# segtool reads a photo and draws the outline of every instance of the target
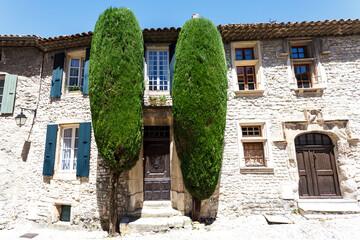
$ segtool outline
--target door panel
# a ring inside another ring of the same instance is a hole
[[[333,151],[330,138],[325,135],[317,134],[309,134],[300,136],[295,140],[296,148],[296,153],[299,175],[299,194],[301,198],[337,198],[341,197],[335,162]],[[311,145],[312,142],[318,145]]]
[[[157,140],[152,141],[144,140],[144,188],[145,200],[170,200],[170,144],[169,140]]]

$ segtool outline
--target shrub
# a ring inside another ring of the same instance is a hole
[[[173,101],[174,133],[176,146],[178,155],[181,162],[181,168],[185,186],[195,200],[203,200],[209,198],[215,190],[219,178],[219,174],[221,166],[226,115],[227,93],[227,72],[225,56],[222,40],[220,34],[211,21],[204,18],[187,20],[180,32],[176,48],[174,72]]]
[[[142,105],[144,88],[143,75],[143,40],[142,31],[135,16],[130,9],[123,8],[119,9],[115,8],[109,8],[100,15],[96,24],[92,40],[90,59],[89,91],[90,103],[93,127],[98,150],[104,160],[109,166],[111,173],[111,177],[112,191],[110,195],[110,201],[114,201],[116,194],[116,184],[120,173],[133,167],[139,158],[142,135]],[[115,213],[111,221],[113,225],[117,226],[116,213],[117,207],[111,204],[110,214]],[[110,231],[112,234],[111,223],[110,225]]]

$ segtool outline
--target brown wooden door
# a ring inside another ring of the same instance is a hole
[[[305,135],[299,136],[303,139],[295,139],[298,168],[300,180],[299,181],[299,194],[301,198],[337,198],[341,197],[333,150],[333,146],[326,135],[316,134],[307,134],[308,136]]]
[[[161,133],[159,134],[155,132],[159,129],[155,127],[145,127],[144,150],[144,200],[170,200],[170,141],[167,133]],[[153,131],[149,133],[147,131]],[[155,137],[151,136],[155,134]]]

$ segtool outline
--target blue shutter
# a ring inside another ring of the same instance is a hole
[[[0,112],[5,114],[9,114],[13,113],[14,104],[15,98],[16,89],[17,81],[18,76],[16,75],[6,74],[5,79],[3,91],[3,95],[2,99]]]
[[[64,65],[65,53],[58,53],[60,54],[55,54],[54,61],[52,76],[52,82],[50,96],[52,98],[56,98],[60,97],[61,93],[62,82],[63,72]]]
[[[170,68],[170,91],[174,90],[173,89],[173,78],[174,72],[175,56],[175,52],[171,60],[169,68]]]
[[[54,171],[54,166],[55,154],[56,146],[57,134],[58,126],[56,125],[48,125],[47,128],[46,142],[45,149],[44,160],[43,171],[43,175],[52,176]]]
[[[90,52],[90,48],[87,48],[86,51],[85,63],[84,70],[84,80],[82,89],[82,93],[85,94],[89,94],[89,89],[88,91],[89,83],[89,66]]]
[[[89,122],[85,123],[80,123],[79,129],[78,146],[77,163],[77,167],[76,176],[81,177],[88,177],[89,175],[89,168],[90,152],[91,132],[91,124],[92,123]]]

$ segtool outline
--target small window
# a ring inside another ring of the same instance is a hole
[[[253,48],[237,48],[239,49],[235,49],[235,53],[236,57],[235,59],[236,61],[241,60],[250,60],[254,59],[254,53]]]
[[[71,212],[71,206],[69,205],[61,205],[60,221],[66,222],[70,222]]]
[[[4,76],[0,76],[0,110],[1,108],[2,101],[4,89],[5,80]]]
[[[258,137],[260,136],[261,138],[261,127],[259,126],[246,126],[244,127],[243,125],[242,130],[242,136],[245,137],[254,137],[254,136]]]
[[[246,166],[265,166],[264,155],[264,150],[263,143],[261,142],[251,142],[253,143],[244,142],[243,144],[244,150],[244,154],[245,162]]]
[[[67,87],[69,91],[80,90],[81,90],[82,86],[83,86],[84,74],[85,63],[84,59],[80,58],[71,58],[69,62],[69,70]]]
[[[169,55],[168,51],[160,50],[150,50],[147,52],[148,64],[148,69],[147,69],[149,81],[148,87],[150,91],[165,91],[169,90],[169,78],[170,80],[169,71]]]
[[[292,54],[292,58],[294,59],[298,59],[307,58],[306,47],[307,46],[293,46],[292,48],[291,46]]]
[[[256,88],[255,66],[238,66],[237,69],[237,76],[238,80],[239,90],[255,90]]]
[[[77,127],[73,127],[69,128],[63,128],[62,133],[62,137],[60,163],[60,170],[63,171],[76,171],[77,158],[78,146],[79,128]]]
[[[309,64],[304,64],[300,65],[294,65],[295,75],[297,82],[298,89],[299,88],[310,88],[311,86],[311,75],[309,69],[310,68]]]

